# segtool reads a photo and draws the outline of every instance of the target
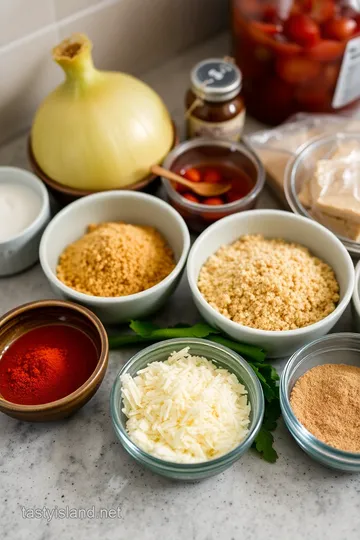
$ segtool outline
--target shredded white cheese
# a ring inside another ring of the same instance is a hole
[[[147,367],[139,371],[133,379],[129,374],[121,376],[123,404],[123,412],[128,418],[126,426],[129,435],[133,442],[146,452],[158,458],[168,461],[182,463],[202,462],[217,458],[233,449],[247,436],[251,406],[248,400],[246,388],[238,380],[235,375],[217,366],[206,358],[190,355],[188,347],[173,353],[166,361],[150,363]]]

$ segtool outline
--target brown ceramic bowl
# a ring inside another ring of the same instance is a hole
[[[88,402],[98,389],[104,377],[108,362],[108,340],[106,332],[101,322],[91,311],[86,308],[71,302],[58,300],[43,300],[25,304],[10,311],[0,318],[0,353],[15,340],[30,329],[56,322],[65,322],[87,334],[93,341],[98,352],[98,362],[94,371],[88,380],[74,392],[63,398],[53,402],[39,405],[23,405],[12,403],[0,397],[0,411],[12,417],[26,421],[41,422],[58,420],[70,416]]]
[[[37,163],[32,150],[30,137],[29,135],[27,149],[29,163],[32,170],[45,184],[56,201],[62,206],[64,206],[84,196],[98,192],[101,190],[90,191],[77,189],[66,186],[52,179],[44,173]],[[140,191],[144,191],[150,193],[154,193],[159,185],[160,181],[159,177],[153,174],[151,174],[137,183],[125,188],[116,188],[117,190],[122,189]],[[173,144],[171,149],[175,147],[179,143],[179,139],[175,124],[173,121],[174,137]]]

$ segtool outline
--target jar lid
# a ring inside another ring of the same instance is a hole
[[[226,101],[238,95],[241,89],[242,75],[237,66],[230,62],[222,59],[213,58],[202,61],[195,66],[191,73],[191,83],[193,92],[200,98],[204,100],[216,102]]]

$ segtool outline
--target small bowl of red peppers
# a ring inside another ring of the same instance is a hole
[[[190,229],[199,233],[212,223],[228,215],[252,208],[264,186],[265,173],[262,165],[254,153],[242,144],[229,141],[203,138],[197,138],[177,145],[168,155],[164,162],[164,167],[177,173],[192,182],[221,183],[231,183],[230,191],[220,196],[212,197],[202,197],[192,192],[187,188],[177,183],[162,179],[168,201],[184,218]]]

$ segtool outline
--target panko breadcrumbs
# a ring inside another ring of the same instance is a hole
[[[88,225],[86,234],[78,240],[66,247],[60,257],[57,269],[57,277],[66,285],[80,292],[94,296],[113,297],[130,295],[143,291],[157,284],[170,274],[175,266],[174,254],[160,233],[154,227],[134,225],[118,222],[99,223]]]
[[[339,286],[332,268],[320,259],[312,255],[306,247],[279,239],[266,239],[260,235],[248,235],[240,238],[232,244],[223,246],[205,262],[199,274],[198,283],[199,290],[209,304],[224,316],[242,325],[263,330],[280,331],[295,329],[310,325],[324,318],[334,310],[339,299]]]

